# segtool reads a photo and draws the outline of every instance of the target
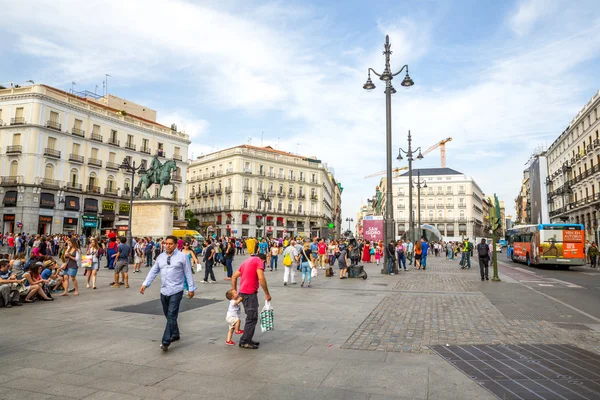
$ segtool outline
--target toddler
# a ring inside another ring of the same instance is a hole
[[[380,246],[377,246],[375,253],[375,259],[378,266],[380,264],[380,260],[382,255],[382,251]]]
[[[227,345],[234,345],[235,343],[231,340],[235,329],[235,334],[242,334],[245,332],[239,329],[240,327],[240,321],[239,312],[240,308],[239,304],[243,299],[239,295],[237,291],[233,289],[226,291],[226,298],[230,301],[226,317],[226,321],[229,325],[229,329],[226,342]]]

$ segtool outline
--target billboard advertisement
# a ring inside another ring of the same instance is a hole
[[[547,158],[544,156],[537,156],[530,166],[529,170],[530,184],[530,195],[531,207],[530,224],[545,224],[550,223],[547,195],[547,181],[548,175]]]
[[[384,223],[383,219],[368,219],[364,218],[363,221],[363,239],[370,241],[384,241]]]
[[[541,252],[540,256],[546,258],[575,258],[584,259],[585,257],[584,231],[580,230],[540,230],[540,248]]]

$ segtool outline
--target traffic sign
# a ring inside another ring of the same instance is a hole
[[[235,233],[233,234],[235,234],[239,233],[238,232],[237,228],[236,230],[235,228],[233,232]]]

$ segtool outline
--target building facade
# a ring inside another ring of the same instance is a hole
[[[413,204],[414,226],[416,229],[419,219],[419,208],[421,224],[429,224],[435,226],[443,236],[445,240],[459,240],[463,238],[475,238],[489,236],[484,227],[485,220],[483,200],[484,195],[481,189],[472,178],[450,168],[426,168],[413,171],[413,178],[416,182],[418,172],[421,180],[426,182],[427,188],[420,188],[420,208],[418,200],[418,191],[416,187],[413,188]],[[409,230],[409,183],[408,172],[395,179],[393,186],[393,197],[394,217],[397,226],[396,233],[399,238]]]
[[[183,211],[189,137],[185,134],[159,124],[155,121],[156,111],[111,95],[100,98],[72,94],[44,85],[37,84],[24,87],[0,89],[0,165],[2,172],[0,184],[2,231],[48,234],[68,232],[90,234],[119,229],[126,234],[129,211],[129,200],[132,187],[131,174],[122,172],[119,167],[126,157],[131,162],[149,165],[152,157],[157,154],[161,162],[171,158],[176,161],[177,169],[172,176],[175,186],[173,197],[181,204],[175,211],[178,216]],[[165,188],[163,195],[171,196]]]
[[[190,209],[196,214],[204,233],[220,235],[268,237],[302,236],[339,237],[342,229],[341,212],[341,199],[342,187],[335,179],[332,171],[319,160],[300,156],[266,147],[242,145],[202,156],[192,161],[188,168],[186,196]]]
[[[520,189],[519,193],[515,199],[516,220],[516,225],[523,224],[528,224],[531,222],[529,217],[531,208],[530,197],[530,187],[529,170],[528,169],[523,172],[523,178]]]
[[[546,154],[548,161],[548,200],[550,212],[550,220],[554,223],[563,222],[580,223],[585,226],[587,240],[594,240],[597,234],[600,205],[600,120],[600,91],[598,91],[573,119],[569,125],[547,150]]]

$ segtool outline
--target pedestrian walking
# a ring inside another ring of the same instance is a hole
[[[407,238],[407,243],[405,247],[406,254],[407,260],[409,265],[412,265],[414,260],[414,245],[409,238],[408,240]]]
[[[246,316],[244,332],[239,342],[239,347],[250,349],[258,349],[260,343],[253,341],[256,326],[258,319],[258,310],[259,306],[257,294],[259,286],[263,289],[266,301],[271,301],[271,296],[268,289],[267,282],[264,272],[266,258],[266,254],[260,254],[250,258],[243,262],[238,270],[232,275],[232,289],[237,291],[242,298],[242,302]],[[240,279],[240,286],[238,291],[237,284],[238,278]]]
[[[177,322],[180,303],[183,296],[183,292],[184,276],[187,281],[189,286],[188,297],[193,298],[196,290],[190,264],[189,259],[186,255],[176,249],[177,245],[177,238],[171,235],[166,237],[165,242],[165,252],[161,253],[156,259],[143,284],[140,289],[142,296],[160,272],[161,276],[161,283],[160,296],[163,312],[167,320],[160,347],[163,351],[167,351],[172,342],[180,340],[181,337]]]
[[[422,255],[421,256],[421,265],[423,268],[423,270],[426,270],[427,262],[427,258],[430,247],[425,238],[423,237],[421,240]]]
[[[310,252],[310,246],[308,242],[306,242],[300,254],[301,263],[302,277],[301,287],[304,287],[305,281],[309,285],[306,287],[310,288],[311,286],[312,272],[309,261],[311,260],[309,250]],[[313,264],[313,267],[316,268],[316,265]]]
[[[396,250],[398,261],[398,269],[400,272],[400,270],[402,266],[405,272],[406,270],[406,264],[405,247],[403,242],[399,241],[397,245]]]
[[[294,263],[298,263],[298,252],[295,247],[296,241],[292,240],[290,245],[286,247],[283,253],[284,274],[283,281],[286,287],[288,283],[292,284],[296,284],[295,280]]]
[[[86,251],[86,255],[92,258],[90,267],[87,268],[87,273],[86,280],[87,278],[86,287],[90,289],[90,279],[91,281],[93,289],[96,289],[96,281],[97,273],[99,266],[99,262],[98,253],[99,249],[96,238],[91,238],[90,243]]]
[[[490,257],[489,254],[489,248],[486,243],[486,239],[482,237],[481,243],[477,245],[477,251],[480,269],[481,279],[482,281],[489,280],[488,273]]]
[[[470,269],[471,267],[470,256],[469,243],[468,239],[465,239],[465,240],[462,247],[462,255],[460,263],[461,267],[461,269],[466,269],[464,268]]]
[[[414,245],[414,251],[415,257],[414,255],[415,261],[415,265],[416,269],[420,270],[421,268],[422,246],[420,241],[419,243],[417,240],[415,247]]]
[[[592,242],[588,251],[590,260],[590,264],[591,268],[596,268],[597,266],[597,258],[599,254],[599,251],[596,243]]]
[[[131,246],[127,242],[126,237],[122,236],[119,239],[120,243],[117,247],[117,252],[115,256],[114,282],[112,286],[114,288],[119,288],[119,274],[123,275],[121,278],[125,285],[125,288],[129,288],[128,279],[128,271],[129,257],[132,252]]]
[[[201,283],[209,283],[208,279],[210,274],[211,282],[216,282],[216,280],[213,269],[215,261],[215,247],[210,239],[206,239],[205,242],[206,247],[204,251],[204,257],[203,262],[204,260],[205,274],[204,279]]]

